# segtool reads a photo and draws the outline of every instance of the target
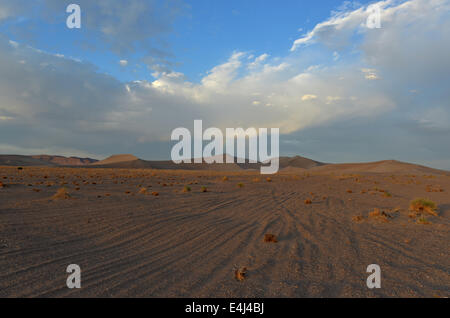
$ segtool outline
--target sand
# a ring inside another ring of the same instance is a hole
[[[4,185],[0,190],[0,297],[450,297],[450,234],[449,227],[450,205],[450,176],[441,174],[413,174],[406,171],[396,174],[386,172],[366,173],[361,165],[357,167],[358,174],[343,174],[338,167],[313,171],[287,171],[271,177],[270,183],[257,172],[176,171],[127,169],[42,168],[26,167],[22,170],[12,167],[0,167],[0,180]],[[417,224],[417,218],[409,217],[409,201],[419,197],[429,198],[438,204],[438,216],[425,216],[430,225]],[[82,289],[68,289],[66,267],[70,264],[79,264],[82,272]],[[381,265],[381,289],[369,289],[366,285],[368,264]],[[376,208],[389,217],[369,216]],[[266,234],[274,235],[277,242],[263,242]],[[242,281],[236,279],[236,271],[244,269],[245,275]],[[62,187],[68,195],[54,196]],[[370,171],[377,171],[377,167],[370,166]],[[183,192],[187,185],[192,191]],[[352,170],[346,165],[345,172]]]

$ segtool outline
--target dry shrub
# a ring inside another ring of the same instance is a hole
[[[224,181],[228,181],[230,179],[226,176],[224,176],[222,180]]]
[[[238,187],[240,188],[244,187],[244,184],[242,183],[238,183]]]
[[[352,221],[358,223],[362,222],[364,219],[365,218],[361,215],[357,215],[352,217]]]
[[[42,190],[34,188],[33,191],[36,192],[40,192]]]
[[[347,193],[351,193],[349,194],[353,193],[353,191],[349,189],[348,188]]]
[[[417,220],[416,222],[417,224],[428,225],[432,223],[430,222],[423,216],[422,216],[418,219]]]
[[[272,178],[269,177],[267,178],[266,179],[267,182],[272,182]]]
[[[444,192],[444,190],[439,186],[434,187],[430,185],[429,184],[426,188],[426,191],[429,192]]]
[[[389,222],[389,219],[393,217],[392,216],[381,210],[377,208],[376,207],[373,211],[369,212],[369,217],[377,220],[383,222]]]
[[[2,188],[6,187],[4,183],[0,181],[0,188]]]
[[[312,204],[312,200],[311,199],[307,199],[303,202],[308,205],[311,204]]]
[[[207,188],[204,186],[201,187],[201,192],[206,193],[204,192],[208,192]]]
[[[264,238],[264,242],[269,243],[277,243],[278,241],[275,235],[271,234],[265,234]]]
[[[152,195],[155,196],[159,196],[159,193],[157,192],[152,192]]]
[[[64,187],[59,189],[58,189],[56,193],[54,194],[52,198],[55,200],[64,199],[69,199],[70,197],[70,196],[66,188]]]
[[[138,191],[138,194],[147,194],[147,188],[143,187]]]
[[[412,201],[411,202],[409,207],[410,211],[415,212],[421,214],[426,213],[431,215],[436,216],[438,215],[436,209],[437,211],[437,205],[433,201],[421,198],[419,198]]]
[[[242,281],[245,280],[247,272],[247,268],[245,267],[244,267],[240,269],[236,269],[235,272],[235,277],[238,281]]]
[[[186,193],[191,191],[191,188],[189,186],[185,186],[183,189],[183,193],[184,191]]]

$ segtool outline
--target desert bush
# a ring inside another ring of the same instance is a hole
[[[208,192],[207,188],[204,186],[201,187],[201,192],[206,193],[204,192]]]
[[[185,186],[183,190],[183,192],[190,192],[191,190],[191,188],[189,186]]]
[[[63,199],[69,199],[70,197],[70,195],[67,189],[68,188],[63,187],[63,188],[58,189],[56,193],[54,194],[52,198],[56,200]]]
[[[363,221],[364,219],[365,218],[361,215],[355,215],[357,216],[353,216],[352,219],[353,221],[359,223]]]
[[[416,223],[418,224],[422,224],[425,225],[432,224],[423,216],[422,216],[418,219],[417,219]]]
[[[243,269],[236,269],[235,272],[235,278],[239,281],[243,281],[246,277],[247,270],[246,267],[241,268]]]
[[[143,187],[141,187],[138,193],[139,194],[147,194],[147,188]]]
[[[436,216],[438,215],[436,209],[437,211],[437,204],[432,201],[427,199],[419,198],[410,202],[410,206],[409,209],[414,212],[424,214],[422,213],[427,213]]]
[[[269,243],[276,243],[278,242],[276,236],[272,234],[265,234],[264,238],[264,242]]]

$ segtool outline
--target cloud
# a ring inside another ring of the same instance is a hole
[[[87,47],[103,50],[109,49],[119,55],[134,53],[138,50],[145,50],[147,56],[152,56],[161,61],[165,58],[172,55],[163,37],[172,31],[172,26],[176,18],[185,13],[187,7],[182,0],[153,1],[131,0],[101,0],[97,1],[85,0],[77,0],[76,3],[81,7],[82,25],[82,31],[85,36],[84,41]],[[67,2],[57,0],[44,0],[40,1],[18,0],[0,0],[0,23],[10,19],[18,19],[26,15],[27,19],[22,19],[20,23],[14,26],[15,34],[26,39],[34,38],[35,27],[34,23],[38,21],[51,24],[60,23],[65,23]]]
[[[125,67],[128,65],[128,61],[126,60],[120,60],[119,62],[120,66]]]
[[[317,99],[317,96],[312,94],[305,94],[307,95],[303,95],[301,99],[303,101],[307,101]]]

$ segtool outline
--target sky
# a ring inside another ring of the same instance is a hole
[[[280,154],[289,156],[300,155],[324,162],[355,162],[394,159],[450,170],[450,0],[324,1],[188,0],[73,0],[69,2],[58,0],[0,0],[0,154],[49,154],[101,158],[118,153],[132,153],[144,159],[170,159],[171,133],[177,127],[193,128],[194,119],[202,119],[204,127],[280,128]],[[81,29],[68,29],[66,8],[72,2],[81,7]],[[375,5],[380,9],[380,28],[367,28],[367,21]]]

